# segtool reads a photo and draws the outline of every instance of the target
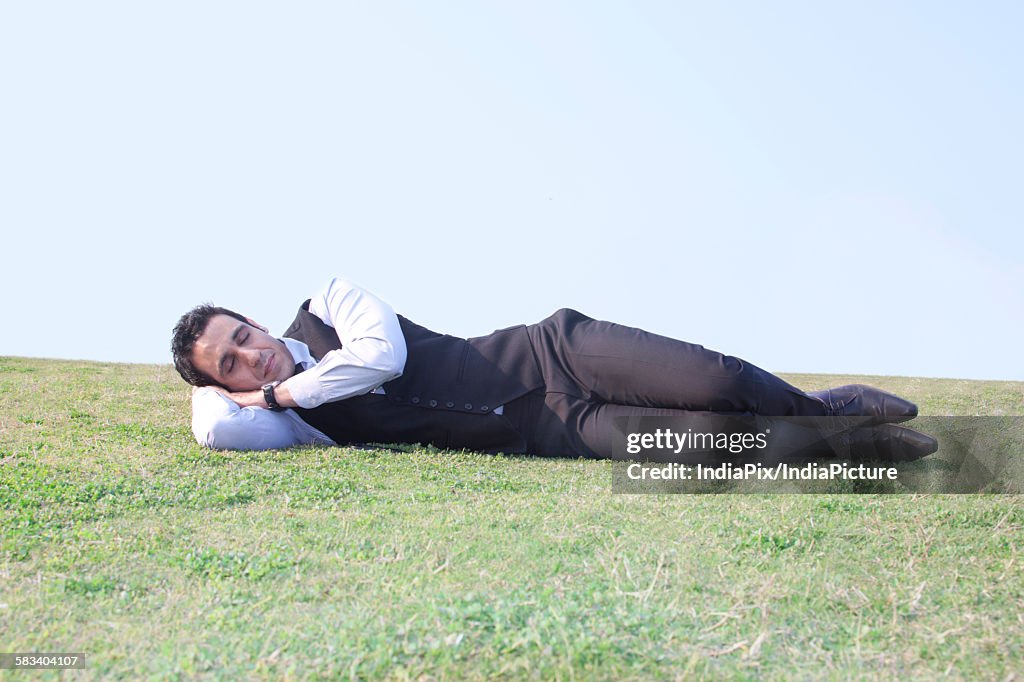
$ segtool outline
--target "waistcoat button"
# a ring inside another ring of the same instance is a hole
[[[480,410],[483,412],[487,412],[489,409],[490,408],[486,405],[484,405],[480,407]]]
[[[411,402],[414,404],[418,404],[420,402],[420,398],[417,396],[415,396],[411,398]]]
[[[454,402],[450,401],[449,400],[446,404],[446,407],[451,408],[455,407],[454,406]]]
[[[436,407],[438,404],[439,403],[435,400],[430,400],[429,402],[429,406],[432,407]]]
[[[473,406],[471,403],[467,403],[464,405],[464,409],[467,410],[472,410]]]

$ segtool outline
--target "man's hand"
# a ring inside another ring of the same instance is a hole
[[[209,386],[207,387],[223,395],[241,407],[252,407],[268,408],[262,389],[257,389],[253,391],[237,392],[232,392],[220,386]],[[275,397],[278,403],[283,407],[296,407],[297,403],[292,398],[290,392],[284,384],[279,384],[275,389]],[[193,393],[197,390],[194,388]]]
[[[213,390],[223,395],[241,407],[255,406],[260,407],[267,407],[261,390],[241,392],[232,392],[220,386],[210,386]]]

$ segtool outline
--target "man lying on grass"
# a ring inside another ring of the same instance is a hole
[[[293,323],[279,339],[248,318],[227,309],[203,304],[183,315],[173,330],[172,350],[175,366],[185,380],[197,388],[193,393],[193,431],[200,444],[223,449],[270,449],[302,444],[413,443],[479,451],[610,459],[617,417],[682,416],[696,412],[735,415],[858,417],[864,426],[851,430],[845,442],[852,451],[893,460],[913,460],[936,451],[933,438],[897,424],[917,415],[914,403],[866,385],[851,385],[808,394],[746,361],[698,345],[595,319],[565,308],[536,324],[511,327],[468,340],[434,332],[397,315],[387,303],[344,279],[334,279],[301,306]]]

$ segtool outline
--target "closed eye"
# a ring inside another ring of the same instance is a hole
[[[231,336],[231,340],[237,345],[241,345],[248,337],[247,326],[244,324],[239,324],[235,329]],[[234,370],[236,358],[232,355],[226,354],[221,358],[220,365],[222,374],[226,375]]]
[[[236,363],[236,359],[232,356],[229,360],[226,367],[225,374],[229,374],[235,367]],[[236,344],[240,346],[244,345],[247,341],[250,335],[247,333],[239,336],[236,340]]]

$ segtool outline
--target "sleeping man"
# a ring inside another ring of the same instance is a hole
[[[787,417],[856,417],[863,426],[852,430],[847,445],[889,460],[914,460],[937,450],[935,439],[895,423],[913,419],[918,409],[908,400],[868,386],[854,384],[808,394],[744,360],[639,329],[592,319],[571,309],[562,309],[536,324],[514,326],[469,340],[435,332],[396,314],[387,303],[344,279],[335,278],[300,306],[295,321],[279,338],[248,318],[227,309],[202,304],[184,315],[173,330],[172,351],[176,369],[193,387],[193,431],[200,444],[221,449],[270,449],[302,444],[415,443],[477,451],[610,459],[618,417],[680,416],[696,412]]]

